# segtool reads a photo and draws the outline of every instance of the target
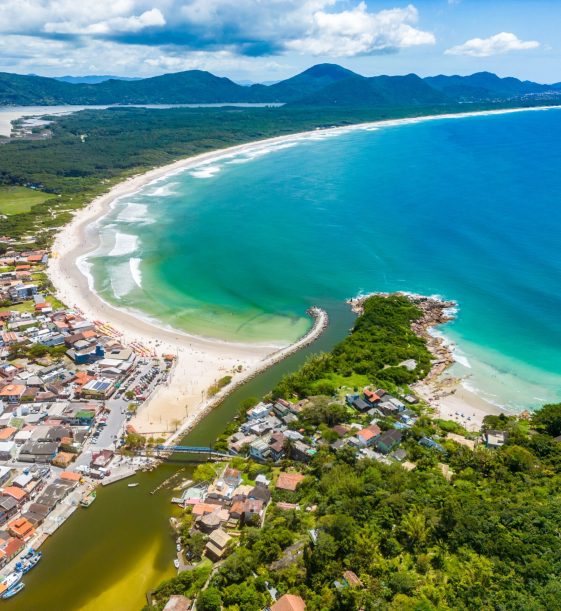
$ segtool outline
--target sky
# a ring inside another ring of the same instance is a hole
[[[561,81],[561,0],[417,0],[411,3],[390,0],[0,0],[0,71],[49,76],[106,74],[141,77],[192,69],[202,69],[240,81],[265,82],[283,79],[318,63],[337,63],[365,75],[417,73],[422,76],[438,74],[467,74],[487,70],[501,75],[550,83]]]

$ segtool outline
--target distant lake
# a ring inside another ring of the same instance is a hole
[[[58,106],[0,106],[0,136],[10,136],[12,121],[28,116],[36,117],[48,114],[51,115],[63,115],[87,109],[105,109],[111,107],[108,105],[62,105]],[[284,106],[282,103],[258,103],[254,104],[244,103],[217,103],[213,104],[171,104],[167,105],[163,104],[130,105],[129,107],[147,108],[154,109],[185,108],[200,108],[239,107],[243,108],[276,107]]]

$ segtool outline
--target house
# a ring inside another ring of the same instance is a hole
[[[7,291],[11,299],[16,302],[21,301],[32,298],[38,291],[37,285],[31,284],[19,284],[12,287]],[[22,266],[18,266],[21,268]]]
[[[257,500],[261,500],[265,505],[269,502],[271,498],[271,493],[268,487],[260,484],[258,484],[251,489],[247,496],[248,499]]]
[[[484,432],[484,438],[485,444],[487,448],[496,449],[502,447],[506,443],[507,437],[507,431],[492,430],[488,430]]]
[[[13,486],[24,489],[33,481],[33,475],[30,473],[22,473],[14,479],[12,483]]]
[[[164,607],[162,611],[187,611],[191,608],[192,602],[190,599],[182,595],[172,595]]]
[[[5,555],[3,559],[6,563],[16,556],[22,549],[25,545],[25,542],[21,539],[12,537],[2,549]]]
[[[267,417],[272,407],[270,404],[266,404],[262,402],[251,408],[247,413],[247,419],[252,421],[261,419]]]
[[[14,520],[8,524],[8,531],[14,536],[22,540],[26,541],[30,539],[34,534],[35,530],[33,526],[30,521],[25,518],[21,517]]]
[[[432,439],[428,437],[423,437],[417,442],[421,445],[430,449],[434,449],[439,452],[445,455],[446,451],[440,444],[439,444]]]
[[[13,441],[4,441],[0,443],[0,460],[6,461],[10,460],[15,457],[16,453],[16,443]]]
[[[19,458],[21,461],[47,463],[54,459],[57,453],[59,442],[34,442],[30,440],[24,444],[20,452]]]
[[[0,524],[4,523],[8,520],[17,512],[18,508],[18,503],[13,497],[7,496],[5,497],[0,497]]]
[[[215,530],[228,521],[230,516],[228,511],[216,505],[216,509],[212,512],[201,517],[197,522],[201,531],[208,534]]]
[[[7,486],[2,491],[2,496],[7,497],[11,497],[16,501],[18,505],[22,505],[25,501],[27,496],[27,492],[20,488],[13,486]]]
[[[26,389],[26,386],[21,384],[9,384],[0,389],[0,399],[7,402],[12,404],[16,404],[20,402],[22,396]]]
[[[305,443],[301,441],[295,441],[291,446],[290,451],[290,455],[294,460],[304,462],[308,462],[313,457],[316,452],[315,450]]]
[[[349,432],[349,428],[347,426],[340,424],[336,424],[338,425],[333,426],[331,430],[333,431],[341,438],[345,437],[345,435]]]
[[[284,455],[284,446],[285,440],[284,435],[280,432],[275,432],[271,435],[268,446],[269,444],[270,455],[273,461],[277,461],[281,459]]]
[[[364,397],[371,407],[379,404],[381,400],[381,396],[378,393],[366,388],[363,392]]]
[[[264,461],[268,459],[270,454],[270,449],[268,443],[264,440],[260,438],[257,438],[249,444],[249,456],[257,460]]]
[[[384,454],[389,454],[396,445],[400,443],[402,438],[402,434],[399,430],[395,429],[391,429],[384,432],[375,440],[374,444],[379,451]]]
[[[352,402],[352,407],[356,409],[358,411],[362,413],[368,411],[371,407],[371,405],[366,401],[360,397],[356,397]]]
[[[357,433],[356,437],[360,446],[364,447],[368,447],[372,445],[377,438],[381,435],[381,430],[376,424],[372,424]]]
[[[300,596],[291,594],[285,594],[276,601],[276,602],[271,605],[270,611],[305,611],[306,605],[305,601]]]
[[[250,524],[258,522],[261,518],[263,514],[264,504],[262,500],[256,499],[248,499],[244,501],[243,514],[243,519],[245,524]]]
[[[235,488],[241,484],[242,478],[240,471],[236,469],[232,468],[226,468],[222,478],[225,483],[229,486]]]
[[[11,468],[4,466],[0,466],[0,486],[2,486],[7,482],[10,477],[12,470]]]
[[[348,570],[342,573],[343,578],[350,588],[354,588],[363,587],[363,583],[353,571]]]
[[[295,491],[297,487],[302,481],[304,479],[304,475],[300,473],[293,473],[281,472],[278,477],[275,487],[278,489],[284,490]]]
[[[32,503],[25,512],[22,513],[22,517],[24,517],[32,523],[36,527],[42,524],[50,512],[51,508],[43,504],[37,503]]]
[[[109,465],[114,456],[114,452],[108,449],[104,449],[99,452],[92,453],[92,458],[90,464],[93,467],[97,468],[101,467],[105,468]]]
[[[227,551],[228,544],[232,537],[220,528],[211,533],[205,548],[207,556],[216,561],[221,559]]]
[[[101,378],[92,380],[83,386],[81,392],[82,396],[89,398],[104,399],[110,397],[113,392],[115,381],[108,378]]]

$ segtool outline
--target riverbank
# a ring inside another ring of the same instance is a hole
[[[434,408],[436,417],[457,422],[470,431],[477,431],[481,429],[484,417],[488,415],[501,414],[500,409],[462,386],[462,379],[450,376],[447,372],[455,361],[453,352],[449,343],[441,336],[434,333],[435,328],[454,320],[457,304],[453,301],[401,292],[396,294],[405,296],[421,310],[422,314],[421,318],[412,324],[413,331],[426,342],[426,346],[433,356],[432,368],[426,377],[412,386],[414,392]],[[363,302],[372,295],[366,295],[348,301],[354,313],[361,315]],[[388,295],[384,293],[373,293],[373,295]]]

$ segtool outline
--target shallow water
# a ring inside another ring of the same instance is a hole
[[[338,135],[319,133],[286,143],[264,146],[161,179],[118,203],[101,223],[102,245],[91,261],[97,289],[107,299],[122,307],[136,309],[191,332],[233,339],[289,341],[302,334],[310,323],[303,314],[309,305],[345,299],[361,292],[401,290],[446,296],[459,302],[458,319],[443,331],[458,345],[456,373],[467,376],[466,383],[497,403],[518,409],[561,398],[561,318],[561,249],[558,238],[561,227],[561,112],[549,110],[432,121],[420,121],[367,130],[341,130]]]

